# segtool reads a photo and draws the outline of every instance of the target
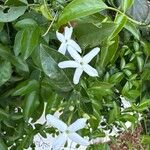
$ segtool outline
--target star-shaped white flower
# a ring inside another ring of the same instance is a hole
[[[82,58],[73,48],[69,48],[70,53],[71,57],[75,60],[64,61],[59,63],[58,66],[61,68],[76,68],[73,79],[73,83],[76,84],[78,84],[81,76],[83,72],[83,71],[87,73],[90,76],[94,77],[98,76],[98,74],[97,70],[90,66],[88,63],[99,53],[100,49],[100,48],[97,47],[92,50]]]
[[[60,33],[57,31],[56,30],[56,35],[58,39],[61,43],[60,47],[59,47],[58,51],[64,55],[65,55],[65,54],[68,49],[68,53],[69,51],[69,49],[67,48],[71,47],[75,49],[73,50],[79,51],[77,52],[81,53],[81,49],[79,45],[73,40],[71,38],[73,30],[73,28],[72,27],[68,28],[70,27],[65,27],[64,32],[64,34]]]
[[[72,124],[68,126],[63,122],[54,116],[49,114],[45,117],[47,118],[47,123],[48,123],[59,130],[61,132],[58,137],[54,140],[54,142],[52,146],[52,150],[60,150],[61,147],[65,145],[66,141],[68,140],[68,138],[71,140],[76,143],[84,146],[88,146],[90,141],[86,140],[76,133],[76,131],[77,131],[85,127],[86,123],[87,120],[83,118],[79,119]]]

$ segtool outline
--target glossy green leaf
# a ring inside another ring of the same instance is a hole
[[[131,22],[127,21],[124,27],[130,32],[134,35],[133,36],[139,40],[140,40],[140,32],[136,26],[136,25]]]
[[[120,83],[124,76],[122,72],[118,72],[114,74],[110,77],[110,80],[109,78],[110,83]]]
[[[107,5],[101,0],[74,0],[66,6],[63,11],[59,18],[58,22],[58,26],[62,26],[61,25],[66,23],[77,18],[79,18],[93,14],[107,8]]]
[[[117,55],[116,55],[118,48],[118,44],[119,40],[117,35],[113,40],[112,38],[112,43],[110,46],[109,43],[105,46],[101,48],[103,49],[101,49],[100,62],[99,63],[101,68],[107,67],[106,66],[107,64],[111,62],[111,63],[115,61]]]
[[[120,34],[120,32],[124,27],[127,21],[127,20],[126,16],[121,14],[117,14],[114,21],[118,26],[117,26],[110,37],[111,39],[118,35],[119,32]]]
[[[40,8],[40,12],[41,10],[42,14],[46,19],[51,20],[53,19],[52,14],[51,16],[50,9],[49,11],[46,5],[46,4],[42,5]]]
[[[74,32],[76,36],[80,46],[83,48],[90,47],[94,47],[98,45],[100,45],[101,42],[107,40],[107,39],[113,31],[117,26],[115,23],[102,23],[100,27],[98,27],[92,24],[81,24],[77,26],[74,30]]]
[[[10,7],[7,13],[2,12],[4,11],[4,8],[3,10],[1,6],[0,10],[0,22],[10,22],[15,20],[22,15],[23,15],[26,10],[27,7],[25,6],[21,6],[17,7]]]
[[[28,72],[29,70],[27,63],[19,57],[16,57],[11,53],[9,48],[0,44],[0,57],[2,57],[2,58],[7,60],[11,62],[16,68],[23,71]]]
[[[117,120],[120,114],[120,112],[119,108],[116,103],[117,102],[113,102],[113,108],[111,111],[110,109],[109,118],[108,122],[111,123]]]
[[[137,111],[143,111],[149,108],[150,106],[150,99],[143,99],[140,104],[139,104],[137,109],[139,110]]]
[[[15,39],[14,50],[16,56],[20,55],[18,54],[21,53],[22,57],[25,59],[27,59],[31,54],[35,48],[38,44],[40,33],[40,31],[38,27],[30,27],[26,28],[18,32]]]
[[[5,61],[1,63],[0,66],[0,87],[2,85],[9,80],[11,76],[12,70],[10,62],[6,61]]]
[[[40,103],[39,101],[38,92],[34,91],[32,92],[25,97],[24,113],[24,116],[26,120],[28,120],[34,112],[35,110],[36,112],[36,109]]]
[[[97,83],[93,85],[92,84],[92,88],[91,86],[88,90],[89,93],[97,97],[106,96],[107,95],[111,95],[112,93],[112,87],[113,85],[108,83],[102,82],[98,82],[100,83]]]
[[[126,12],[128,8],[129,9],[131,7],[134,1],[135,0],[124,0],[120,3],[122,3],[122,7],[124,12]]]
[[[58,62],[61,62],[62,58],[64,58],[63,55],[58,52],[57,51],[50,48],[41,44],[40,47],[40,54],[39,54],[40,56],[41,64],[44,72],[47,76],[48,77],[48,81],[50,82],[52,87],[57,89],[60,90],[65,91],[69,91],[73,88],[72,81],[70,81],[70,77],[69,79],[67,75],[63,70],[58,67]]]
[[[17,86],[14,90],[13,94],[11,95],[15,96],[20,95],[25,95],[29,93],[38,89],[39,87],[39,83],[35,80],[28,80],[23,82],[22,82],[18,85]]]
[[[7,150],[8,148],[7,147],[1,138],[0,139],[0,150]]]
[[[22,29],[28,27],[32,27],[37,26],[37,22],[34,20],[30,18],[28,18],[26,19],[19,20],[18,22],[15,22],[17,23],[13,26],[17,29]]]
[[[142,72],[144,65],[144,61],[142,57],[137,57],[138,67],[140,72]]]

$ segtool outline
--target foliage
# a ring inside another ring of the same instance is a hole
[[[126,121],[131,121],[134,129],[138,123],[137,114],[140,113],[144,116],[141,123],[145,126],[142,135],[141,140],[148,148],[150,144],[149,136],[150,128],[148,124],[150,120],[149,116],[150,98],[149,89],[150,91],[150,43],[149,34],[150,12],[148,0],[59,0],[20,0],[16,1],[10,0],[0,0],[0,81],[0,150],[7,150],[9,146],[11,150],[19,150],[31,147],[34,149],[35,145],[33,141],[34,135],[40,133],[44,138],[47,133],[56,133],[53,129],[48,127],[44,124],[36,124],[34,129],[29,122],[30,118],[33,118],[32,123],[36,122],[42,114],[44,110],[44,103],[47,103],[46,114],[52,114],[57,110],[64,112],[60,117],[64,122],[74,122],[78,118],[87,117],[90,126],[93,130],[84,129],[80,132],[83,136],[87,136],[91,139],[98,137],[103,137],[104,133],[98,128],[100,121],[103,115],[107,121],[107,129],[111,129],[112,125],[116,125],[116,122],[121,122],[123,128]],[[74,26],[73,38],[80,46],[83,50],[83,54],[87,54],[92,48],[98,47],[101,49],[99,54],[92,60],[91,64],[97,69],[99,76],[93,77],[83,74],[78,85],[74,85],[72,80],[73,76],[73,69],[62,69],[58,67],[58,63],[70,59],[69,53],[66,57],[57,51],[60,45],[56,36],[56,31],[63,32],[64,26]],[[132,104],[130,108],[125,110],[125,114],[121,113],[122,104],[120,97],[123,97]],[[110,149],[108,144],[89,145],[88,149]],[[135,114],[131,115],[128,114],[135,112]],[[69,108],[73,106],[73,110]]]

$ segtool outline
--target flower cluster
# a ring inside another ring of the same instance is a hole
[[[89,145],[89,141],[83,138],[78,134],[75,132],[85,127],[86,125],[86,119],[82,118],[81,118],[77,120],[73,123],[71,125],[67,126],[67,124],[63,122],[56,117],[52,115],[48,114],[46,117],[47,121],[47,123],[58,129],[60,132],[59,136],[55,139],[52,146],[52,150],[60,150],[65,144],[68,139],[69,139],[74,142],[84,146],[88,146]]]
[[[60,47],[59,47],[58,51],[64,55],[65,55],[67,51],[69,54],[74,60],[70,60],[61,62],[57,65],[61,68],[76,68],[73,79],[73,83],[76,84],[78,84],[81,76],[83,72],[87,73],[89,76],[96,77],[98,76],[98,73],[96,69],[89,65],[89,63],[99,52],[100,50],[101,49],[97,47],[91,50],[89,53],[82,57],[78,54],[82,52],[82,51],[79,45],[73,40],[71,38],[73,30],[73,28],[71,27],[65,27],[64,32],[64,34],[62,34],[57,31],[56,34],[56,35],[58,39],[61,43]]]

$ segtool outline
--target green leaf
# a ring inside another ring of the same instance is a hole
[[[15,55],[18,56],[19,54],[20,52],[22,56],[25,59],[27,59],[31,54],[35,48],[38,44],[40,33],[40,31],[38,27],[29,27],[27,28],[26,28],[18,32],[15,38],[14,51]]]
[[[8,148],[7,147],[1,138],[0,139],[0,150],[7,150]]]
[[[59,105],[61,102],[62,96],[61,98],[58,94],[52,93],[48,100],[47,107],[46,108],[46,112],[51,114],[52,113],[53,113],[57,110],[59,109]]]
[[[88,90],[89,93],[97,97],[106,96],[107,95],[111,95],[113,93],[112,90],[113,85],[108,83],[102,82],[98,82],[100,83],[96,82],[98,83],[93,84]]]
[[[39,83],[35,80],[28,80],[23,82],[22,82],[18,85],[17,86],[14,90],[13,94],[11,95],[16,96],[21,95],[25,95],[33,91],[38,89],[39,87]]]
[[[139,71],[140,72],[142,72],[144,65],[144,61],[142,57],[140,56],[138,57],[137,58],[138,65]]]
[[[1,6],[0,10],[0,22],[11,22],[15,20],[22,15],[23,15],[26,10],[27,7],[25,6],[21,6],[17,7],[10,7],[7,13],[2,12],[4,11],[4,10]],[[6,6],[5,10],[6,8],[7,8]]]
[[[108,122],[111,123],[117,120],[120,114],[120,112],[119,108],[116,103],[117,102],[113,102],[113,108],[114,109],[110,110],[109,114],[109,118]]]
[[[40,10],[42,13],[42,14],[46,19],[50,20],[54,19],[53,18],[51,14],[46,5],[46,4],[42,5],[41,4]]]
[[[0,57],[3,57],[1,58],[8,60],[6,61],[10,61],[17,69],[27,72],[29,71],[29,69],[27,63],[19,57],[16,57],[11,53],[9,48],[0,44]]]
[[[66,91],[70,91],[73,87],[72,83],[64,71],[65,70],[63,70],[58,67],[58,63],[61,62],[62,58],[66,58],[64,56],[55,50],[52,49],[48,47],[41,44],[40,47],[40,54],[39,54],[40,56],[41,64],[44,72],[47,76],[48,77],[48,81],[50,82],[52,87],[65,92]]]
[[[15,6],[19,6],[23,5],[28,4],[27,1],[28,0],[6,0],[5,3],[6,6],[13,6],[11,5]]]
[[[122,0],[122,7],[124,12],[126,12],[132,5],[134,1],[135,0]]]
[[[139,104],[137,108],[138,108],[138,111],[143,111],[149,108],[150,106],[150,99],[143,99],[140,104]]]
[[[134,100],[140,96],[140,94],[139,90],[130,90],[126,92],[122,95],[125,96],[127,99]]]
[[[30,18],[25,18],[27,19],[18,20],[20,21],[16,22],[17,23],[13,26],[17,29],[22,29],[27,27],[31,27],[29,28],[36,26],[37,26],[37,22],[34,20]]]
[[[127,21],[124,27],[130,32],[134,35],[134,37],[138,39],[139,41],[140,39],[140,34],[139,30],[136,26],[136,25],[129,21]]]
[[[94,14],[95,13],[107,8],[107,5],[101,0],[74,0],[66,6],[63,11],[59,18],[58,23],[59,28],[61,25],[66,23],[77,18],[79,18]]]
[[[24,115],[25,120],[28,120],[35,111],[39,104],[40,104],[38,94],[38,92],[34,91],[32,92],[25,97],[24,113]]]
[[[1,63],[0,66],[0,87],[2,85],[10,79],[12,71],[11,67],[11,63],[7,61],[5,61]]]
[[[144,40],[140,42],[142,43],[142,45],[144,48],[144,53],[149,56],[150,54],[150,42],[145,40]]]
[[[145,68],[147,69],[144,69],[142,74],[141,77],[143,80],[150,80],[150,69],[149,68]]]
[[[101,44],[101,42],[107,40],[107,39],[113,31],[117,26],[115,23],[102,23],[100,27],[98,27],[94,25],[89,23],[90,24],[81,24],[77,26],[74,30],[74,34],[76,35],[79,45],[83,48],[90,47],[94,47]]]
[[[146,144],[150,144],[150,136],[148,135],[143,135],[141,141],[141,143]]]
[[[114,74],[110,77],[110,80],[109,78],[110,83],[116,83],[114,84],[119,83],[120,83],[124,76],[125,75],[121,72],[118,72]]]
[[[114,21],[118,26],[117,26],[110,37],[110,39],[111,39],[118,35],[119,32],[120,34],[120,32],[124,27],[127,21],[127,17],[126,16],[121,14],[117,14]]]
[[[135,123],[137,120],[137,118],[132,115],[128,114],[122,114],[119,119],[120,120],[124,120],[125,122],[128,121]]]
[[[99,63],[101,68],[105,68],[107,64],[111,62],[111,63],[115,61],[117,55],[116,55],[118,48],[119,41],[119,37],[117,36],[113,39],[112,40],[112,45],[110,41],[110,45],[111,44],[110,46],[108,42],[107,45],[104,45],[101,50],[100,61]]]

